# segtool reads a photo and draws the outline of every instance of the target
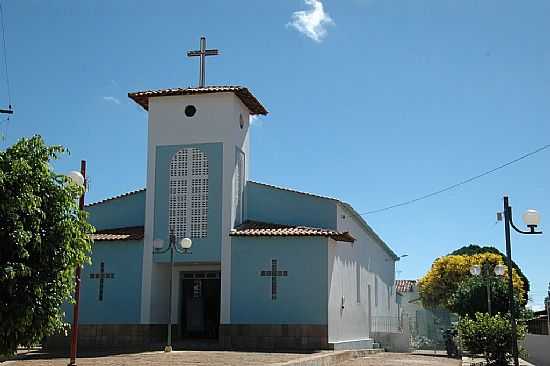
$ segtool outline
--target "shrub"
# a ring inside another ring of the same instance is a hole
[[[491,365],[501,366],[508,365],[509,360],[511,359],[512,337],[511,323],[508,317],[500,314],[492,316],[485,313],[476,313],[473,319],[468,316],[461,318],[458,324],[459,332],[463,347],[473,354],[483,354],[488,364]],[[525,334],[525,326],[518,324],[515,336],[520,340],[524,338]]]

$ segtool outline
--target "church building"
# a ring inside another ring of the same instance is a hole
[[[274,350],[372,348],[375,323],[398,317],[394,288],[395,263],[399,258],[350,205],[339,200],[249,180],[250,166],[250,116],[268,114],[267,110],[248,88],[240,86],[204,86],[202,82],[198,87],[133,92],[127,95],[148,114],[147,163],[146,188],[86,205],[91,224],[96,227],[91,264],[83,269],[81,279],[79,347],[164,344],[170,311],[173,342],[197,338],[217,339],[222,346],[231,349],[269,349]],[[66,311],[67,321],[72,319],[71,307]],[[172,267],[170,245],[174,246]]]

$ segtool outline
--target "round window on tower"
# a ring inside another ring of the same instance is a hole
[[[240,114],[239,119],[240,128],[243,129],[245,124],[244,119],[242,115],[243,114]]]
[[[193,117],[196,113],[196,107],[192,105],[187,105],[185,108],[185,115],[188,117]]]

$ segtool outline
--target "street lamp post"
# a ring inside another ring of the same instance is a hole
[[[509,200],[508,196],[504,196],[503,200],[504,204],[505,237],[506,243],[506,250],[508,270],[508,285],[509,305],[512,330],[512,352],[515,366],[519,366],[518,349],[516,330],[517,326],[515,316],[515,303],[513,289],[512,264],[511,249],[510,226],[519,233],[528,235],[535,234],[542,234],[542,231],[535,231],[540,221],[540,217],[537,211],[532,209],[527,210],[522,217],[529,231],[522,231],[514,225],[512,217],[512,208],[509,204]]]
[[[80,288],[80,283],[81,267],[80,265],[76,268],[75,275],[75,303],[73,307],[73,319],[71,331],[70,361],[69,366],[76,366],[76,359],[78,335],[79,308]],[[76,171],[71,171],[67,173],[67,177],[74,183],[83,188],[83,192],[79,200],[79,209],[80,211],[84,210],[86,183],[86,160],[81,160],[81,168],[80,172]]]
[[[398,265],[398,264],[400,260],[409,256],[408,254],[404,254],[399,256],[397,261],[395,263],[396,269]],[[398,279],[400,274],[403,271],[395,269],[396,274],[396,279]]]
[[[490,269],[490,263],[486,262],[482,266],[478,265],[473,265],[470,269],[470,273],[475,276],[483,275],[486,283],[487,297],[487,307],[489,315],[493,314],[492,313],[491,292],[491,281],[490,283],[492,277]],[[494,273],[498,276],[504,276],[505,267],[501,264],[497,264],[494,269]]]
[[[174,263],[174,251],[183,254],[192,254],[189,251],[192,245],[192,240],[188,238],[180,239],[176,244],[176,237],[173,228],[170,228],[169,243],[167,248],[163,249],[164,243],[163,239],[155,239],[153,243],[154,253],[161,254],[170,251],[170,271],[169,288],[168,311],[167,341],[164,352],[172,352],[172,282]]]

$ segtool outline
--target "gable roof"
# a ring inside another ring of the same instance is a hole
[[[136,194],[143,192],[147,191],[146,190],[145,188],[141,188],[133,191],[128,192],[118,195],[101,200],[96,202],[90,203],[85,205],[85,207],[88,207],[104,203],[109,201],[118,199],[122,198]]]
[[[283,187],[252,181],[248,181],[248,182],[273,189],[286,191],[299,194],[318,198],[332,201],[343,206],[346,209],[356,218],[364,229],[375,238],[375,239],[382,247],[396,262],[400,259],[393,251],[376,233],[367,223],[359,213],[349,204],[334,198],[314,194]],[[87,207],[113,200],[118,199],[145,191],[147,189],[143,188],[138,190],[133,191],[109,198],[87,205]]]
[[[268,111],[264,107],[248,89],[248,88],[241,86],[208,86],[200,88],[176,88],[153,90],[141,91],[128,93],[128,97],[134,101],[147,111],[149,107],[149,98],[152,97],[172,96],[193,95],[202,94],[223,93],[232,92],[246,105],[252,115],[267,115]]]
[[[367,223],[363,217],[349,204],[343,201],[331,197],[323,196],[296,190],[284,187],[277,186],[258,182],[254,181],[248,181],[248,182],[259,185],[274,189],[295,193],[308,196],[332,201],[339,204],[350,212],[357,220],[364,229],[370,234],[374,237],[374,238],[390,256],[394,261],[399,261],[399,257],[380,237]]]
[[[414,280],[396,280],[395,282],[395,286],[396,292],[401,293],[412,292],[418,281]]]
[[[137,227],[127,227],[111,229],[107,229],[96,231],[92,236],[93,241],[119,241],[142,240],[144,237],[144,226],[139,226]]]
[[[348,242],[354,243],[355,239],[347,232],[340,232],[330,229],[319,228],[278,224],[258,222],[248,220],[234,229],[232,229],[229,235],[232,236],[253,236],[257,237],[276,236],[316,236],[329,237],[337,241]]]

